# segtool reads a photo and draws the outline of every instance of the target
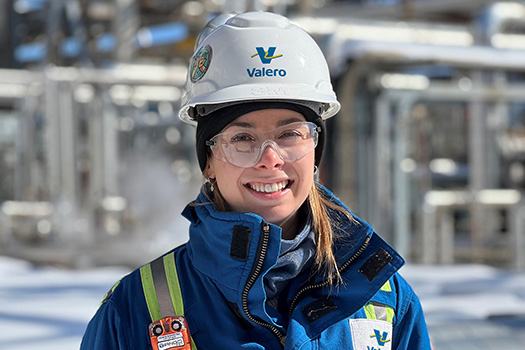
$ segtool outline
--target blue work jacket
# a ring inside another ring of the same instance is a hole
[[[431,348],[422,310],[418,299],[409,285],[397,272],[405,261],[363,221],[354,216],[356,223],[338,215],[341,236],[335,241],[335,254],[345,283],[335,286],[327,285],[322,275],[312,276],[312,271],[304,271],[289,283],[280,296],[279,310],[275,310],[266,301],[263,277],[275,264],[280,253],[281,228],[265,222],[260,216],[248,213],[218,212],[201,192],[195,203],[187,206],[182,214],[191,222],[189,242],[172,250],[179,281],[187,323],[197,349],[318,349],[389,350],[393,349],[426,350]],[[139,269],[124,277],[108,294],[88,326],[81,345],[81,350],[151,349],[148,327],[151,321],[142,286]],[[337,204],[342,205],[329,191],[324,190],[326,195]]]

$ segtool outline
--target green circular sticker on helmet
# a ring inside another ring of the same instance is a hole
[[[207,45],[202,48],[194,55],[192,63],[190,67],[191,71],[190,77],[192,82],[196,82],[204,76],[208,69],[211,61],[212,55],[212,51],[211,46]]]

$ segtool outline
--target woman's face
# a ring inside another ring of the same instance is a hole
[[[209,178],[216,178],[217,185],[232,211],[257,213],[267,221],[285,228],[286,224],[293,223],[297,211],[307,198],[313,184],[313,175],[315,162],[313,150],[301,159],[294,162],[284,162],[272,147],[268,146],[264,149],[259,162],[252,167],[246,168],[238,167],[227,162],[219,160],[212,156],[209,160]],[[251,112],[239,117],[227,126],[223,131],[236,125],[241,125],[262,132],[272,130],[285,124],[305,121],[304,116],[297,112],[285,109],[266,109]]]

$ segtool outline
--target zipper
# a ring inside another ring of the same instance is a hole
[[[265,222],[262,228],[262,238],[259,245],[259,248],[254,267],[244,288],[242,294],[242,309],[247,318],[254,323],[258,325],[266,328],[271,331],[278,340],[283,349],[286,337],[280,329],[269,323],[258,320],[252,316],[248,308],[247,302],[248,294],[261,272],[267,251],[270,233],[270,228],[269,224]]]
[[[296,295],[292,301],[290,307],[288,317],[290,321],[292,313],[296,306],[298,302],[302,299],[301,296],[307,292],[314,290],[314,289],[327,287],[329,283],[327,278],[326,280],[322,281],[318,283],[309,285],[302,288]],[[339,273],[341,273],[354,261],[362,254],[369,244],[371,237],[372,236],[368,236],[363,244],[354,255],[348,259],[345,263],[338,268]]]

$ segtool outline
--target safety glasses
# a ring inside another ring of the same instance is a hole
[[[318,138],[318,134],[322,128],[310,122],[296,122],[284,125],[269,131],[263,132],[251,128],[233,125],[225,131],[216,135],[211,139],[206,141],[206,145],[210,147],[215,158],[229,163],[238,167],[248,168],[256,165],[260,160],[266,147],[272,147],[282,160],[286,162],[295,162],[301,159],[309,153],[317,146]]]

